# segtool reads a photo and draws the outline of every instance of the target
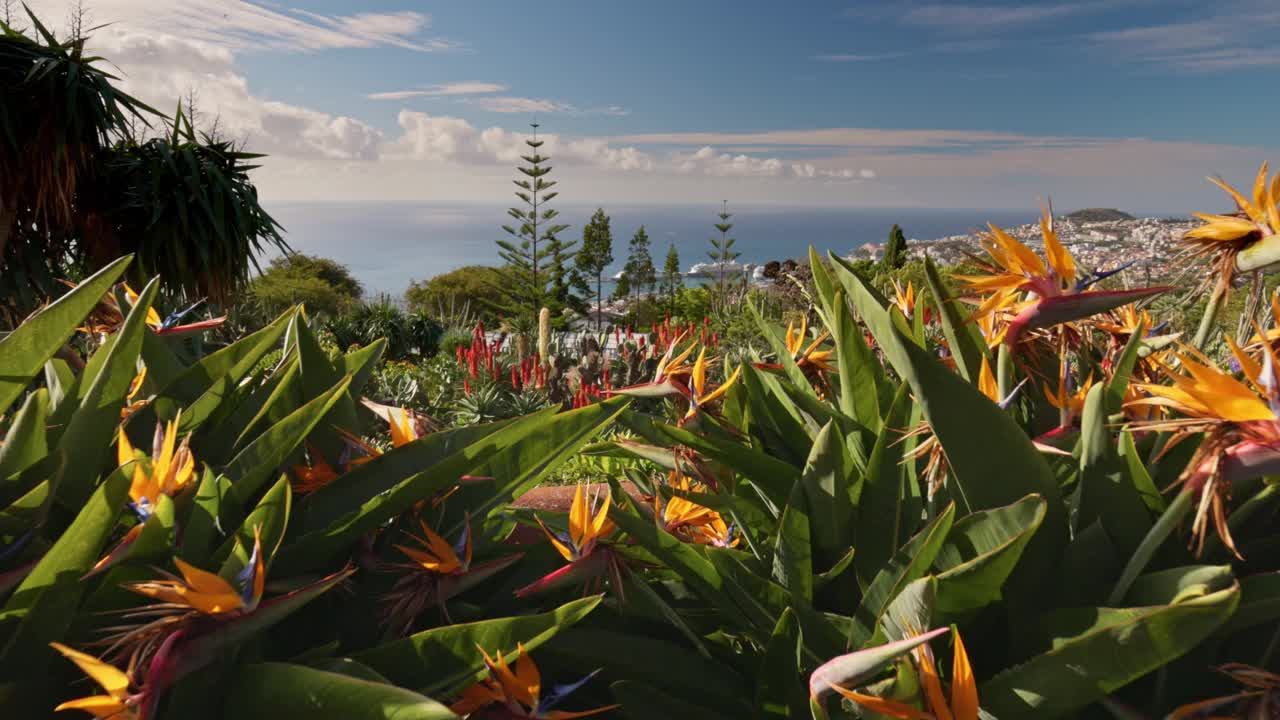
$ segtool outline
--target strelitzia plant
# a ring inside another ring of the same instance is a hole
[[[419,518],[421,534],[408,533],[409,539],[417,546],[398,544],[394,547],[410,561],[391,564],[390,569],[401,574],[384,600],[386,625],[394,632],[404,634],[410,631],[423,612],[434,606],[439,606],[446,621],[451,622],[446,602],[452,597],[476,585],[519,560],[524,553],[518,553],[477,565],[472,564],[472,535],[470,518],[468,513],[464,519],[463,529],[456,542],[452,544],[430,528],[425,521]]]
[[[484,680],[466,689],[460,698],[449,707],[452,712],[467,718],[494,720],[510,719],[569,720],[601,714],[619,708],[617,704],[580,711],[568,711],[554,709],[568,697],[595,677],[599,670],[593,672],[575,682],[553,687],[546,695],[542,695],[542,681],[539,669],[522,644],[518,644],[513,669],[501,652],[495,653],[496,658],[488,655],[482,647],[478,648],[490,673]]]
[[[131,681],[127,674],[112,665],[92,656],[55,642],[49,645],[75,664],[105,691],[106,695],[95,695],[64,702],[54,708],[55,713],[65,710],[82,710],[102,720],[141,720],[140,709],[146,699],[143,692],[130,692]]]
[[[1176,441],[1201,433],[1204,437],[1179,479],[1184,500],[1195,500],[1196,509],[1192,529],[1192,544],[1201,555],[1210,522],[1226,547],[1239,557],[1227,520],[1227,504],[1232,483],[1280,472],[1280,384],[1277,377],[1278,362],[1270,345],[1263,345],[1261,363],[1230,341],[1230,347],[1248,383],[1240,381],[1188,347],[1174,354],[1180,370],[1165,367],[1165,375],[1172,385],[1141,383],[1136,386],[1147,396],[1130,401],[1131,406],[1157,406],[1174,412],[1183,417],[1152,420],[1134,425],[1141,428],[1172,431]]]
[[[536,581],[516,591],[516,597],[526,597],[549,590],[575,584],[598,584],[607,575],[617,591],[622,592],[622,576],[626,569],[621,559],[607,541],[617,528],[608,516],[612,501],[611,489],[605,488],[603,495],[588,492],[580,483],[576,487],[569,513],[569,528],[567,533],[552,530],[538,517],[537,522],[552,545],[568,564]]]
[[[661,492],[654,495],[655,518],[666,531],[689,542],[720,547],[735,547],[738,543],[734,527],[726,523],[720,513],[679,495],[674,495],[664,502]],[[688,476],[678,472],[673,472],[668,476],[667,487],[684,492],[705,491],[709,488],[694,485]]]
[[[1220,178],[1208,179],[1229,194],[1237,207],[1235,213],[1228,215],[1191,213],[1205,223],[1187,232],[1182,239],[1188,245],[1186,255],[1189,259],[1203,262],[1209,270],[1201,289],[1211,289],[1205,313],[1192,345],[1200,348],[1207,340],[1222,304],[1228,298],[1232,279],[1237,273],[1252,272],[1280,263],[1280,210],[1276,207],[1280,198],[1280,172],[1268,182],[1268,167],[1265,161],[1258,171],[1250,200]]]
[[[836,684],[830,686],[832,690],[861,707],[884,716],[914,720],[979,720],[979,701],[976,681],[961,636],[955,631],[949,694],[945,693],[932,651],[927,641],[911,649],[912,664],[921,687],[919,706],[881,697]],[[907,640],[923,636],[917,633]]]
[[[988,274],[976,276],[956,276],[985,297],[974,316],[979,318],[1001,310],[1013,312],[1014,316],[1004,333],[1003,341],[1011,348],[1016,347],[1025,333],[1083,319],[1167,291],[1164,286],[1120,291],[1095,290],[1092,286],[1123,268],[1106,272],[1082,273],[1073,257],[1062,244],[1054,229],[1051,209],[1045,209],[1040,224],[1045,251],[1044,259],[1018,240],[994,225],[984,235],[982,243],[989,257]]]

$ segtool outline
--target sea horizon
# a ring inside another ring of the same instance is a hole
[[[400,297],[412,281],[420,281],[468,265],[501,263],[495,241],[507,237],[501,226],[511,221],[504,206],[476,203],[411,203],[343,204],[274,203],[272,213],[285,229],[285,239],[294,251],[331,258],[346,265],[371,296],[385,294]],[[736,250],[742,254],[738,262],[756,264],[805,256],[809,246],[846,255],[865,244],[884,242],[893,223],[900,226],[909,241],[927,241],[973,231],[990,223],[1006,227],[1036,221],[1039,210],[995,208],[975,209],[903,207],[869,208],[801,206],[730,206]],[[624,267],[630,238],[640,225],[645,225],[655,266],[661,268],[670,244],[676,245],[682,271],[709,259],[707,255],[719,207],[703,205],[636,205],[604,208],[611,218],[614,261],[606,272],[609,277]],[[570,226],[560,238],[578,240],[596,206],[563,204],[557,221]],[[1119,208],[1140,217],[1175,214]]]

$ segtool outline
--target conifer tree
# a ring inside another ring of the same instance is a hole
[[[661,281],[660,290],[667,303],[669,312],[674,310],[674,303],[676,294],[683,285],[683,280],[681,272],[679,254],[673,242],[666,255]]]
[[[722,210],[718,215],[719,222],[714,224],[715,229],[721,234],[719,238],[712,237],[710,241],[712,248],[708,255],[712,261],[718,264],[718,294],[723,298],[726,292],[726,265],[735,261],[742,254],[732,250],[735,240],[727,235],[734,226],[730,221],[732,215],[727,212],[727,199],[722,203]]]
[[[525,207],[512,207],[507,212],[519,224],[502,226],[512,239],[497,241],[501,256],[509,266],[510,284],[502,289],[509,301],[507,310],[531,318],[544,306],[552,307],[554,314],[573,301],[566,275],[575,242],[563,243],[557,236],[569,227],[555,222],[559,212],[546,206],[560,193],[551,190],[557,183],[546,178],[553,168],[546,164],[550,159],[538,150],[545,143],[537,138],[538,123],[532,123],[533,134],[525,141],[531,153],[520,157],[527,165],[516,168],[523,175],[512,182],[519,188],[515,193]]]
[[[881,262],[882,269],[889,271],[899,269],[905,265],[907,258],[906,241],[903,230],[895,223],[890,231]]]
[[[631,289],[635,293],[637,301],[642,293],[653,290],[656,280],[656,272],[650,252],[650,241],[644,226],[641,225],[631,239],[629,243],[629,255],[625,272]]]
[[[597,318],[597,331],[601,331],[601,305],[603,300],[602,285],[604,271],[613,262],[612,247],[612,237],[609,217],[599,207],[583,230],[583,236],[575,261],[576,269],[588,278],[595,281],[594,294],[589,286],[587,289],[588,295],[594,295]]]

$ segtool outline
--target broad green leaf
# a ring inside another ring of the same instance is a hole
[[[932,261],[926,257],[924,261],[925,274],[930,294],[934,301],[947,343],[953,356],[957,361],[957,371],[968,381],[976,384],[980,375],[982,360],[987,357],[987,347],[975,323],[968,321],[955,300],[950,294]]]
[[[219,378],[230,376],[237,381],[247,375],[265,355],[275,349],[296,311],[290,310],[261,330],[244,337],[234,343],[203,358],[184,372],[160,391],[157,402],[162,405],[164,401],[172,401],[178,407],[183,407],[197,400]]]
[[[1076,521],[1079,527],[1087,526],[1097,518],[1122,554],[1130,553],[1136,548],[1151,525],[1151,519],[1125,464],[1118,455],[1112,441],[1112,434],[1107,426],[1108,420],[1107,396],[1103,385],[1094,385],[1087,393],[1082,416],[1082,430],[1080,442],[1080,498]]]
[[[775,718],[779,719],[803,717],[807,706],[807,686],[802,672],[805,662],[801,649],[803,645],[800,635],[800,627],[793,611],[789,608],[783,612],[765,647],[756,677],[754,702],[758,718]]]
[[[1129,384],[1132,371],[1138,358],[1140,349],[1143,345],[1143,338],[1148,328],[1140,327],[1132,335],[1118,358],[1113,364],[1110,377],[1105,384],[1105,411],[1108,416],[1122,412],[1125,393]]]
[[[854,530],[857,552],[854,559],[854,565],[860,586],[867,586],[916,527],[918,520],[907,517],[904,508],[905,485],[904,448],[896,429],[907,426],[911,401],[909,387],[903,383],[899,388],[885,418],[884,424],[872,448],[867,471],[862,483]]]
[[[132,464],[127,464],[108,477],[87,500],[73,522],[61,535],[9,599],[0,615],[5,620],[17,620],[18,624],[7,637],[0,658],[0,677],[40,677],[54,653],[46,644],[61,640],[76,618],[76,611],[86,586],[80,579],[97,561],[128,495]]]
[[[219,573],[226,580],[233,581],[249,561],[255,543],[255,529],[260,534],[262,551],[265,567],[269,571],[277,550],[283,540],[287,528],[292,500],[292,492],[288,476],[283,474],[276,484],[265,494],[234,535],[228,538],[224,553],[220,551],[217,556],[226,558]]]
[[[78,378],[64,359],[60,358],[51,358],[44,365],[45,384],[50,396],[50,406],[52,410],[57,410],[62,404],[64,398],[78,398]]]
[[[1157,514],[1163,513],[1167,505],[1165,498],[1158,490],[1136,446],[1133,433],[1128,431],[1120,431],[1118,445],[1118,454],[1127,466],[1128,476],[1133,483],[1143,501],[1151,511]]]
[[[659,687],[672,697],[718,709],[732,717],[744,717],[750,712],[749,701],[751,690],[747,681],[726,663],[706,659],[686,647],[642,633],[579,626],[561,634],[543,647],[540,655],[572,667],[586,669],[605,668],[598,681],[626,680]]]
[[[1000,673],[980,686],[979,693],[983,707],[1001,720],[1066,717],[1184,654],[1224,624],[1238,606],[1241,586],[1228,578],[1228,582],[1193,593],[1180,593],[1176,603],[1173,597],[1162,598],[1165,603],[1124,609],[1086,608],[1056,613],[1045,619],[1045,630],[1053,640],[1051,649],[1018,666]]]
[[[239,522],[237,515],[260,489],[262,485],[301,444],[345,392],[350,381],[350,376],[345,376],[327,392],[310,401],[261,434],[243,450],[223,469],[222,473],[232,481],[231,490],[223,505],[221,519],[225,522]]]
[[[561,632],[582,620],[600,603],[601,596],[590,596],[566,604],[548,613],[449,625],[429,630],[371,649],[355,653],[352,658],[385,676],[398,685],[415,688],[430,694],[455,692],[461,687],[482,677],[486,672],[484,661],[477,648],[481,647],[492,656],[499,652],[510,658],[521,643],[530,653]]]
[[[312,493],[299,506],[298,511],[302,527],[309,532],[321,529],[350,513],[352,509],[389,490],[406,478],[429,469],[515,422],[508,420],[495,423],[450,429],[432,433],[399,448],[395,448],[351,469],[337,481]]]
[[[618,681],[609,686],[619,707],[617,713],[629,720],[651,720],[655,718],[697,718],[701,720],[737,720],[746,716],[744,708],[735,712],[716,703],[696,702],[687,697],[676,698],[665,691],[671,689],[665,681],[654,685],[632,681]]]
[[[495,478],[492,485],[483,489],[483,494],[471,493],[465,485],[458,494],[456,506],[467,509],[473,519],[483,520],[498,512],[533,487],[547,474],[574,455],[583,446],[603,432],[632,401],[627,398],[616,398],[557,415],[553,420],[523,440],[490,457],[481,467],[480,474]],[[442,531],[451,538],[463,530],[464,518],[458,515]]]
[[[131,255],[117,259],[84,281],[57,300],[26,320],[16,329],[0,340],[0,413],[4,413],[22,393],[48,360],[73,336],[79,326],[120,277],[132,259]]]
[[[1239,606],[1224,628],[1224,633],[1229,634],[1263,624],[1271,626],[1280,618],[1280,572],[1273,571],[1255,574],[1241,580],[1241,598]]]
[[[773,558],[773,577],[781,585],[806,602],[813,602],[813,570],[810,503],[802,485],[798,483],[792,491],[790,501],[784,509],[780,518],[778,533]]]
[[[189,562],[202,566],[219,533],[218,521],[222,499],[230,489],[230,481],[205,466],[195,493],[195,497],[183,527],[182,540],[182,557]]]
[[[951,470],[947,487],[964,514],[1008,505],[1031,493],[1040,494],[1047,503],[1046,518],[1025,552],[1026,560],[1020,564],[1014,578],[1017,588],[1028,596],[1043,592],[1046,585],[1039,580],[1051,571],[1067,539],[1067,514],[1057,482],[1049,466],[1022,429],[1004,410],[905,336],[863,283],[850,272],[840,275],[856,307],[891,364],[910,383],[915,398],[946,453]]]
[[[766,452],[797,467],[802,467],[811,443],[810,434],[795,404],[782,389],[777,379],[748,365],[743,368],[742,377],[752,414],[752,432],[765,440]]]
[[[847,688],[859,687],[885,670],[889,663],[932,639],[948,632],[948,628],[938,628],[913,637],[857,651],[831,659],[813,672],[809,679],[809,692],[811,697],[821,699],[833,693],[832,686],[836,685]]]
[[[884,370],[867,344],[862,331],[850,313],[844,291],[836,288],[824,263],[812,245],[809,250],[810,265],[826,318],[827,327],[831,331],[836,349],[836,358],[840,383],[840,408],[843,413],[855,419],[872,432],[879,432],[882,421],[878,388],[884,381]]]
[[[228,703],[223,717],[239,720],[267,719],[274,720],[313,720],[320,717],[342,718],[346,720],[451,720],[459,717],[441,703],[404,688],[357,678],[348,675],[285,663],[261,663],[243,666],[227,686]]]
[[[49,452],[45,429],[50,405],[48,389],[41,388],[29,395],[18,413],[14,416],[0,448],[0,497],[7,496],[9,489],[5,484],[8,479],[44,458]]]
[[[846,467],[844,442],[833,422],[828,422],[815,439],[799,483],[807,500],[810,533],[815,547],[824,553],[835,554],[852,545],[852,524],[853,510],[848,471]]]
[[[898,551],[888,563],[883,567],[869,586],[855,615],[848,647],[861,647],[869,641],[889,605],[908,584],[924,576],[932,565],[951,531],[956,510],[954,503],[948,507]]]
[[[0,533],[8,533],[19,535],[28,531],[32,531],[42,523],[51,500],[50,481],[44,480],[15,500],[0,513]]]
[[[136,366],[144,333],[151,332],[145,323],[146,315],[159,290],[159,279],[153,279],[142,292],[122,325],[95,354],[86,367],[83,381],[89,382],[79,406],[73,414],[58,441],[58,449],[66,455],[67,461],[54,489],[56,501],[69,508],[79,508],[92,492],[108,449],[115,436],[125,398],[137,371]],[[92,371],[94,367],[100,368],[95,375]]]
[[[956,522],[934,561],[934,566],[938,572],[937,607],[942,613],[957,614],[975,610],[1001,598],[1003,585],[1021,557],[1024,549],[1043,521],[1047,506],[1041,497],[1031,495],[1010,506],[971,514]]]

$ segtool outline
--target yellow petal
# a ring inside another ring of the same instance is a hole
[[[979,390],[990,399],[995,402],[1000,402],[998,384],[995,378],[986,355],[983,354],[978,384]]]
[[[722,397],[735,382],[740,378],[742,367],[740,364],[735,370],[728,380],[707,396],[698,398],[698,404],[708,404]]]
[[[608,521],[608,515],[611,504],[611,488],[606,491],[604,499],[596,513],[591,525],[591,534],[592,538],[600,537],[606,529]]]
[[[589,517],[589,509],[583,485],[579,484],[575,488],[575,493],[571,505],[569,516],[570,531],[569,536],[572,543],[577,547],[582,547],[587,536]]]
[[[1265,217],[1263,217],[1263,212],[1265,207],[1267,187],[1268,163],[1264,160],[1256,177],[1253,192],[1253,208],[1256,213],[1250,213],[1250,216],[1258,222],[1265,222]]]
[[[391,438],[393,447],[400,447],[412,442],[417,439],[407,409],[399,408],[399,415],[394,409],[388,412]]]
[[[1041,226],[1045,249],[1046,259],[1058,278],[1065,281],[1072,281],[1076,275],[1076,266],[1071,255],[1060,242],[1056,233],[1051,228],[1051,219],[1047,217],[1041,219]]]
[[[1253,217],[1254,213],[1258,210],[1234,188],[1221,179],[1210,177],[1208,180],[1219,187],[1230,195],[1236,203],[1238,209]]]
[[[976,682],[963,642],[958,631],[954,632],[955,642],[951,680],[951,710],[957,720],[979,720],[979,706]]]
[[[573,562],[575,559],[573,550],[568,547],[543,523],[541,518],[535,518],[546,535],[555,548],[567,562]]]
[[[705,345],[700,351],[697,359],[694,365],[692,378],[695,394],[700,397],[705,390],[706,382],[706,373],[707,365],[705,356],[706,350]]]
[[[94,657],[58,643],[50,643],[51,646],[65,657],[71,660],[87,675],[100,685],[113,699],[124,700],[128,695],[129,678],[126,674],[113,666]]]
[[[516,661],[515,676],[530,706],[536,706],[540,695],[540,673],[536,665],[522,644],[518,644],[517,650],[519,654]]]
[[[62,703],[55,708],[55,712],[71,709],[83,710],[90,713],[96,718],[106,719],[111,718],[124,718],[133,717],[129,708],[123,701],[110,696],[103,695],[83,698]]]
[[[236,591],[228,582],[218,575],[193,566],[179,558],[174,558],[175,563],[181,572],[186,583],[190,588],[198,593],[213,595],[228,594],[237,595]]]

